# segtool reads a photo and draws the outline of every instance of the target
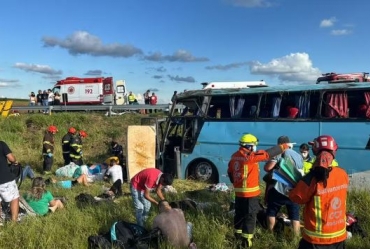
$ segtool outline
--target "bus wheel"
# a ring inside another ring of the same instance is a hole
[[[193,175],[196,180],[207,182],[215,182],[219,179],[214,179],[217,178],[217,171],[213,164],[207,161],[199,161],[195,163],[193,167]]]

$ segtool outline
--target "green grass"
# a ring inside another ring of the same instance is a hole
[[[88,236],[107,231],[113,222],[120,219],[134,222],[134,211],[127,183],[124,187],[125,196],[117,199],[114,204],[108,205],[91,206],[81,210],[76,205],[74,197],[83,192],[97,195],[101,193],[103,182],[98,182],[89,187],[79,186],[69,190],[52,186],[47,188],[56,196],[64,196],[69,199],[65,209],[45,217],[27,218],[18,224],[7,223],[4,227],[0,227],[0,248],[87,248],[87,240]],[[106,118],[103,114],[69,113],[58,113],[50,116],[40,114],[24,115],[4,119],[0,119],[0,140],[6,141],[19,161],[23,164],[30,164],[37,173],[41,172],[42,166],[41,150],[43,134],[48,125],[57,125],[59,132],[56,136],[56,145],[54,169],[63,164],[60,144],[62,136],[70,126],[86,130],[89,136],[84,141],[84,155],[88,162],[101,162],[107,158],[108,142],[115,136],[124,146],[126,137],[126,129],[128,125],[139,125],[142,115],[130,114]],[[203,191],[195,199],[202,202],[215,202],[215,206],[200,213],[186,212],[186,219],[193,223],[194,238],[199,248],[203,249],[214,248],[235,248],[235,242],[233,238],[232,217],[226,213],[230,198],[228,194]],[[353,211],[360,219],[360,224],[366,231],[370,232],[370,216],[368,210],[370,203],[370,195],[365,191],[356,190],[349,193],[348,200],[348,210]],[[297,248],[297,242],[282,238],[278,239],[260,228],[257,228],[253,248],[270,249],[290,249]],[[169,200],[178,200],[186,197],[185,192],[191,190],[205,189],[208,185],[204,183],[182,180],[176,180],[174,186],[179,194],[166,195]],[[356,236],[347,242],[347,249],[370,248],[370,241]],[[158,211],[156,207],[153,207],[147,224],[148,229]],[[29,189],[31,183],[28,178],[22,185],[20,190],[22,194]],[[160,248],[172,248],[164,243]]]

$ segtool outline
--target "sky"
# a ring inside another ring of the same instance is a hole
[[[331,72],[345,73],[358,72],[368,72],[370,63],[367,45],[370,35],[366,10],[370,9],[370,1],[366,0],[183,0],[93,0],[86,1],[65,0],[1,0],[0,8],[0,97],[17,98],[27,98],[30,92],[52,88],[56,81],[68,77],[113,77],[114,81],[125,80],[127,89],[139,96],[148,89],[157,94],[159,103],[169,103],[174,91],[201,89],[202,82],[265,80],[268,85],[289,84],[314,84],[319,74]]]

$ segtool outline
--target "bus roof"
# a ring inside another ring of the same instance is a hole
[[[233,89],[244,88],[261,87],[265,87],[268,85],[264,82],[266,81],[260,80],[262,81],[250,81],[230,82],[219,82],[201,83],[205,85],[203,89]]]
[[[323,84],[289,85],[282,85],[261,87],[243,88],[232,88],[212,89],[212,88],[196,90],[188,90],[185,92],[177,94],[177,99],[200,96],[222,95],[233,95],[248,94],[271,93],[294,92],[314,91],[331,90],[363,89],[369,89],[370,92],[370,86],[369,82],[353,82],[349,83]]]

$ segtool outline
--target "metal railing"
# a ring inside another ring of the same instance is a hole
[[[119,115],[132,112],[136,112],[142,110],[158,110],[167,111],[171,110],[172,106],[171,104],[147,105],[140,104],[138,105],[61,105],[39,106],[11,106],[11,112],[18,111],[43,111],[47,113],[57,112],[78,111],[107,111],[107,116],[115,115]],[[180,113],[184,107],[183,105],[176,105],[175,109],[177,109]]]

